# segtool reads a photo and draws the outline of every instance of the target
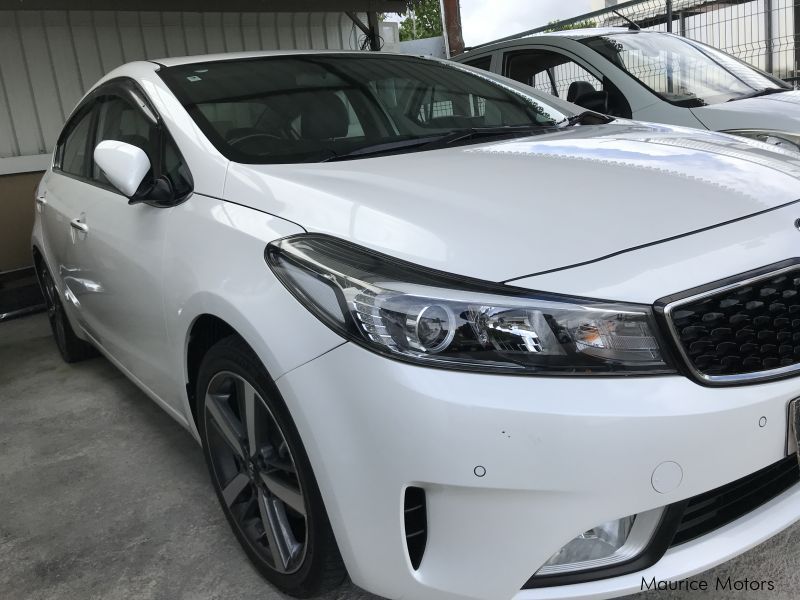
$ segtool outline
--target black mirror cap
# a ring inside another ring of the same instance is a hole
[[[180,196],[177,196],[170,180],[166,176],[162,176],[155,179],[145,180],[135,194],[129,198],[128,205],[142,204],[142,203],[161,208],[174,206],[181,203],[189,197],[193,190],[190,190]]]

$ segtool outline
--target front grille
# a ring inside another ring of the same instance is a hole
[[[757,472],[713,490],[694,497],[689,500],[672,541],[672,546],[684,543],[713,531],[743,516],[767,502],[800,481],[800,472],[797,455],[792,455]]]
[[[667,309],[673,332],[685,356],[696,371],[709,378],[758,373],[800,364],[800,266],[792,269],[724,289],[684,303],[679,301]]]

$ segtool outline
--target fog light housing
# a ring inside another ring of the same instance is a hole
[[[535,577],[554,575],[563,575],[568,573],[602,568],[629,561],[635,558],[644,551],[661,521],[664,509],[661,508],[607,522],[583,532],[567,543],[557,552],[536,572]]]

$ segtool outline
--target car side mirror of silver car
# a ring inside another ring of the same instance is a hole
[[[93,156],[96,163],[110,183],[126,197],[133,201],[147,174],[151,171],[151,163],[146,153],[141,148],[125,142],[113,140],[103,140],[95,148]]]

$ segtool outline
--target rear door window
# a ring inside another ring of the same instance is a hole
[[[554,95],[565,100],[569,100],[570,88],[574,91],[578,86],[572,84],[578,82],[585,83],[591,86],[595,91],[603,89],[603,83],[596,77],[582,66],[565,56],[555,52],[534,50],[508,53],[505,63],[505,75],[515,80],[535,88],[540,91]],[[586,86],[581,86],[587,90]]]
[[[504,58],[503,75],[535,88],[542,92],[547,93],[589,109],[627,118],[631,118],[631,109],[627,100],[616,86],[605,77],[601,80],[583,66],[568,56],[554,51],[534,49],[506,53]],[[607,95],[607,101],[598,96],[598,93]]]

